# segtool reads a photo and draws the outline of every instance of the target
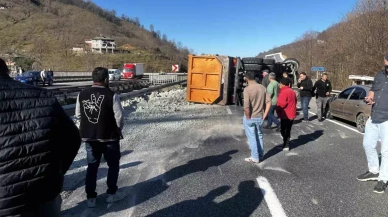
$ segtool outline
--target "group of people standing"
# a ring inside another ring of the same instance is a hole
[[[297,114],[297,97],[296,93],[292,88],[292,79],[288,77],[288,73],[284,72],[280,82],[277,81],[275,73],[264,72],[263,76],[262,85],[255,81],[255,71],[249,71],[245,74],[248,85],[244,90],[244,113],[243,122],[246,134],[251,151],[251,156],[244,161],[258,163],[264,160],[263,134],[262,129],[272,129],[272,124],[276,124],[276,130],[281,132],[283,143],[281,147],[284,151],[288,151],[290,142],[292,127]],[[317,96],[318,118],[321,123],[325,115],[325,107],[330,95],[332,88],[331,84],[327,77],[326,73],[322,74],[321,80],[317,81],[314,85],[311,79],[307,76],[305,72],[302,72],[297,83],[301,100],[301,105],[303,112],[303,121],[309,121],[308,114],[310,100],[313,96]],[[263,127],[264,119],[267,119],[267,124]],[[274,115],[276,110],[277,117]]]
[[[248,141],[251,151],[251,156],[244,160],[248,162],[258,163],[264,160],[264,152],[262,126],[266,118],[268,117],[268,123],[265,128],[271,128],[272,123],[276,124],[277,131],[280,131],[283,138],[282,150],[289,150],[289,145],[292,125],[296,115],[296,106],[297,98],[295,93],[291,88],[291,80],[285,72],[283,77],[280,81],[280,85],[275,79],[276,77],[274,73],[267,74],[269,81],[267,87],[255,81],[255,71],[248,71],[246,74],[246,78],[248,85],[244,90],[244,113],[243,122]],[[280,121],[274,116],[275,109],[280,120]]]

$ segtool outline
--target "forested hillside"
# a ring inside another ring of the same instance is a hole
[[[288,57],[295,57],[301,62],[302,66],[301,71],[310,72],[311,66],[325,66],[336,88],[343,88],[352,83],[348,78],[350,74],[374,76],[383,66],[383,59],[384,55],[388,54],[388,6],[385,0],[360,0],[352,11],[345,16],[340,22],[332,26],[323,32],[307,31],[293,43],[278,47],[266,52],[260,53],[259,57],[269,53],[281,52]],[[315,78],[315,72],[311,75]]]
[[[138,18],[127,15],[117,15],[115,11],[108,11],[99,7],[91,1],[75,0],[0,0],[0,5],[6,8],[0,11],[0,52],[2,56],[11,54],[25,57],[32,63],[34,68],[51,68],[55,70],[90,70],[96,66],[112,67],[127,62],[145,62],[147,71],[171,71],[171,64],[178,64],[187,65],[187,55],[191,52],[180,43],[168,39],[166,35],[157,30],[151,25],[148,30],[143,26]],[[83,47],[86,39],[90,39],[102,35],[115,39],[117,46],[125,50],[125,53],[117,54],[89,54],[75,55],[72,51],[72,47]]]

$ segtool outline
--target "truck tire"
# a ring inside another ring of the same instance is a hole
[[[292,66],[296,68],[295,72],[296,71],[298,71],[300,65],[299,61],[294,58],[288,58],[284,60],[284,63],[288,63],[294,65]]]
[[[244,64],[244,69],[247,71],[261,71],[263,67],[262,65],[252,64]]]
[[[242,58],[243,63],[246,64],[263,64],[263,59],[261,58],[250,57],[248,58]]]
[[[274,72],[275,66],[273,65],[267,65],[268,68],[270,72]]]
[[[263,59],[263,64],[270,65],[274,65],[275,64],[275,60],[273,59]]]

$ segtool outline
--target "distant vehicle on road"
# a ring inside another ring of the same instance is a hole
[[[41,71],[27,71],[18,76],[15,77],[14,80],[20,81],[20,82],[29,84],[34,86],[38,86],[38,85],[43,83],[43,82],[40,75]],[[46,82],[49,86],[52,86],[53,84],[53,74],[51,71],[47,71]]]
[[[109,75],[109,80],[121,80],[121,71],[118,69],[108,69]]]
[[[125,63],[124,66],[122,74],[123,74],[123,78],[127,79],[142,78],[144,74],[144,63]]]
[[[361,85],[356,85],[347,88],[337,95],[332,97],[329,101],[329,109],[327,115],[328,118],[337,117],[351,122],[356,123],[358,131],[364,133],[365,131],[365,126],[366,122],[370,116],[371,112],[371,105],[367,105],[364,101],[364,99],[368,94],[370,87]]]

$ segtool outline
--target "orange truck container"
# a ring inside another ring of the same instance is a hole
[[[200,103],[225,105],[233,103],[234,99],[233,97],[234,89],[234,80],[236,69],[235,64],[237,59],[227,56],[199,56],[189,55],[188,66],[187,91],[187,101]]]

